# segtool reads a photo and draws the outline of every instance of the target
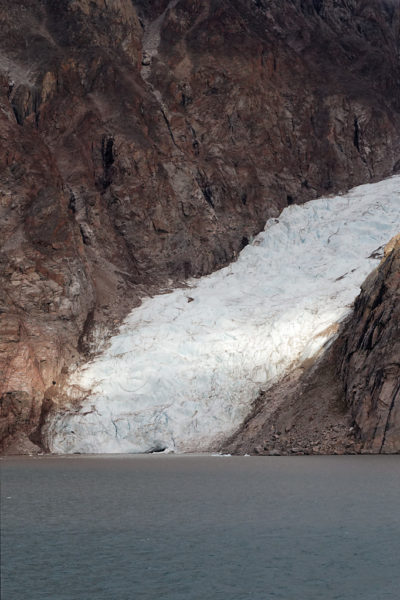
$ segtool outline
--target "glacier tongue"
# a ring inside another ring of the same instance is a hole
[[[79,392],[84,399],[79,410],[71,408],[51,418],[43,429],[51,451],[63,453],[80,452],[84,453],[143,452],[166,449],[181,451],[207,450],[215,442],[229,435],[242,422],[259,392],[281,377],[289,369],[317,353],[332,334],[328,329],[347,314],[363,280],[378,262],[370,256],[400,230],[400,177],[396,176],[376,184],[363,185],[344,195],[316,200],[301,206],[294,205],[285,209],[278,219],[269,219],[264,230],[241,253],[237,262],[210,275],[189,282],[189,287],[147,299],[129,315],[102,355],[73,374],[69,381],[69,390],[72,396]]]

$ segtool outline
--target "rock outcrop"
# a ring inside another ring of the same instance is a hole
[[[285,206],[389,175],[400,169],[399,27],[400,7],[388,1],[245,0],[115,1],[93,0],[4,0],[0,9],[3,33],[0,43],[0,156],[1,246],[0,439],[21,431],[40,442],[37,430],[55,393],[60,394],[66,370],[91,355],[142,296],[213,270],[231,260],[268,219]]]
[[[339,342],[341,359],[339,377],[344,383],[345,402],[350,409],[354,425],[356,438],[365,452],[384,453],[400,452],[400,236],[388,245],[385,252],[386,256],[379,268],[367,279],[355,304],[353,316]]]

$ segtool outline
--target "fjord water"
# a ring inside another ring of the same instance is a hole
[[[147,456],[6,458],[2,460],[2,600],[264,600],[398,600],[400,591],[400,458],[394,456],[293,457]]]

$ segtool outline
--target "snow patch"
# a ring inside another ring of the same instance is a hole
[[[107,348],[99,357],[72,375],[69,381],[70,392],[84,399],[80,409],[71,409],[52,418],[44,427],[50,451],[64,453],[133,453],[157,451],[199,451],[208,449],[217,441],[230,435],[242,422],[259,392],[277,381],[289,370],[316,354],[334,334],[336,324],[347,315],[364,279],[379,262],[374,252],[400,230],[400,177],[394,177],[379,183],[360,186],[345,195],[315,200],[301,206],[292,205],[285,209],[278,219],[270,219],[262,232],[241,253],[236,262],[209,276],[189,281],[189,287],[144,300],[141,306],[133,310]]]

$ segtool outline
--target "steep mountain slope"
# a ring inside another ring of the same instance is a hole
[[[387,453],[400,451],[400,240],[398,235],[386,249],[386,257],[378,269],[367,279],[355,304],[354,314],[343,335],[338,341],[341,357],[339,378],[344,382],[345,401],[350,408],[355,428],[355,434],[361,445],[366,451]]]
[[[306,364],[291,373],[283,380],[258,397],[252,412],[245,422],[223,446],[223,452],[267,454],[304,453],[400,453],[400,372],[399,368],[400,320],[400,241],[397,235],[385,248],[385,255],[380,264],[365,281],[350,316],[342,325],[334,344],[311,366]]]
[[[2,37],[0,43],[0,104],[1,278],[1,438],[22,429],[30,434],[39,423],[43,399],[61,389],[67,370],[95,350],[141,297],[187,278],[207,273],[231,260],[271,216],[277,216],[283,207],[391,174],[400,168],[399,8],[396,3],[354,0],[317,1],[183,0],[176,2],[60,0],[1,0]]]

